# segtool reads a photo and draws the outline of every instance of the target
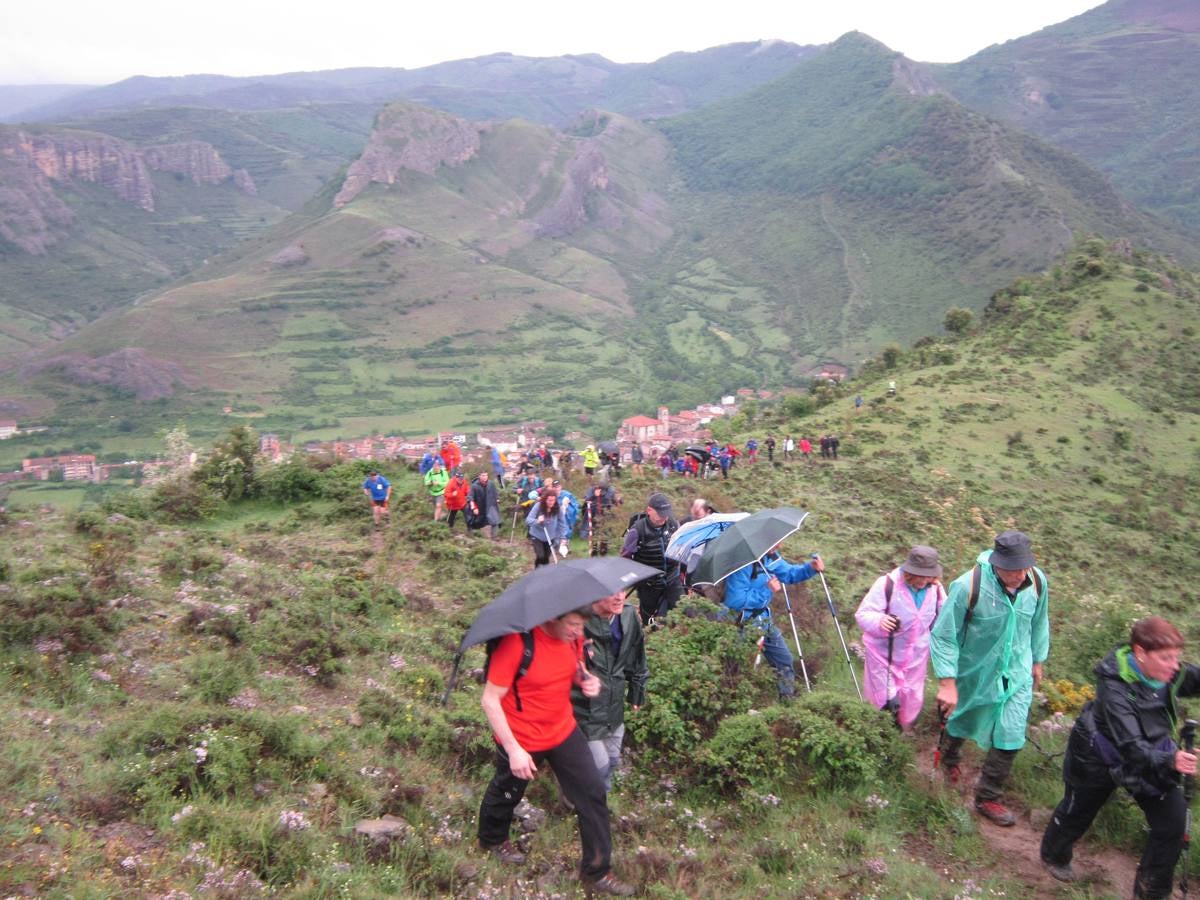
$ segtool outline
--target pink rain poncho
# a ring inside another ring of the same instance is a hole
[[[937,581],[930,584],[918,610],[900,567],[878,578],[863,599],[856,613],[856,620],[863,633],[866,656],[863,687],[867,701],[881,709],[893,696],[899,700],[898,721],[902,729],[908,729],[917,717],[923,705],[925,676],[928,665],[930,630],[946,597],[944,588]],[[886,613],[897,617],[901,623],[893,635],[890,675],[888,669],[889,634],[880,627]],[[886,600],[886,582],[889,577],[893,583],[890,605]]]

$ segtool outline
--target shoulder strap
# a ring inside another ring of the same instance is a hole
[[[1044,586],[1036,568],[1032,568],[1030,574],[1035,587],[1036,595],[1036,599],[1040,601]]]
[[[968,625],[973,615],[974,609],[978,601],[981,587],[982,570],[980,565],[976,564],[972,569],[971,587],[969,597],[968,607],[964,617],[964,622],[963,626],[964,636]]]
[[[894,588],[894,582],[890,575],[887,575],[885,582],[885,615],[890,615],[890,605]]]
[[[527,674],[532,663],[534,650],[534,637],[532,631],[522,632],[523,646],[523,652],[521,661],[513,680],[512,690],[517,711],[523,710],[516,682]]]

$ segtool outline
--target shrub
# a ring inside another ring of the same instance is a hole
[[[220,507],[220,498],[205,485],[184,477],[170,477],[156,484],[150,493],[146,503],[154,514],[167,521],[180,522],[195,521],[213,516]]]
[[[223,555],[210,547],[194,543],[189,545],[176,546],[168,549],[160,556],[159,569],[164,578],[180,581],[185,578],[201,580],[220,571],[224,566]]]
[[[765,671],[753,669],[754,643],[742,639],[733,623],[716,619],[718,608],[705,601],[685,601],[667,621],[666,626],[647,635],[648,652],[654,660],[647,692],[647,705],[635,716],[626,720],[631,745],[645,750],[645,757],[661,766],[660,771],[685,771],[696,766],[694,747],[712,735],[718,721],[729,716],[744,713],[754,705],[765,705],[771,696],[773,679]]]
[[[827,787],[843,787],[877,780],[907,764],[912,752],[899,738],[889,717],[870,706],[850,698],[826,693],[801,695],[789,705],[772,707],[760,713],[736,715],[721,722],[712,738],[700,749],[707,780],[719,788],[734,789],[750,786],[760,790],[776,790],[811,784]]]
[[[815,402],[809,397],[798,395],[791,395],[786,397],[783,403],[783,408],[786,415],[792,418],[797,418],[809,415],[815,410]]]
[[[202,702],[225,703],[241,691],[257,674],[258,668],[254,656],[243,652],[213,652],[198,655],[188,663],[187,670],[191,686],[190,693]]]
[[[973,313],[968,309],[957,307],[951,307],[945,314],[943,321],[943,326],[947,332],[957,335],[965,334],[970,329],[973,322]]]
[[[293,457],[287,461],[261,469],[256,477],[257,491],[261,497],[281,503],[289,504],[315,498],[321,495],[322,481],[320,474],[302,457]]]

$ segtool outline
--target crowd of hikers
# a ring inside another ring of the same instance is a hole
[[[669,496],[655,490],[625,524],[619,555],[660,572],[636,585],[636,608],[622,590],[530,630],[502,638],[490,656],[482,704],[497,743],[496,772],[481,802],[478,836],[481,846],[506,863],[522,863],[527,853],[510,838],[513,810],[542,762],[549,764],[578,820],[582,846],[581,877],[588,892],[630,896],[635,889],[613,874],[607,793],[620,766],[626,710],[638,711],[645,701],[649,674],[644,632],[671,613],[686,591],[698,590],[718,602],[726,617],[774,670],[782,703],[796,695],[794,658],[771,610],[774,597],[782,591],[791,615],[785,586],[823,575],[825,563],[816,553],[806,562],[788,562],[775,548],[724,578],[716,592],[693,583],[687,567],[666,553],[679,526],[715,515],[712,505],[698,497],[683,520],[676,520]],[[916,544],[898,566],[876,578],[854,613],[863,637],[865,700],[890,714],[898,729],[908,732],[922,711],[930,662],[936,679],[936,707],[940,732],[934,764],[951,785],[961,781],[963,746],[970,739],[986,753],[973,789],[975,812],[1000,827],[1017,821],[1004,797],[1016,755],[1025,744],[1028,718],[1050,648],[1049,583],[1024,532],[1002,531],[972,566],[944,587],[938,551]],[[1171,623],[1152,615],[1134,623],[1128,641],[1096,664],[1097,695],[1082,709],[1069,739],[1063,771],[1064,794],[1044,832],[1040,859],[1051,877],[1073,882],[1072,850],[1116,788],[1123,787],[1144,810],[1150,834],[1136,874],[1134,897],[1170,897],[1174,870],[1184,844],[1188,810],[1182,783],[1197,771],[1190,727],[1181,728],[1178,698],[1200,694],[1200,668],[1181,662],[1182,634]],[[604,525],[617,515],[619,456],[589,446],[579,457],[590,480],[580,501],[557,478],[570,472],[571,458],[554,460],[541,449],[524,457],[510,476],[494,469],[450,489],[446,458],[433,459],[423,475],[436,516],[465,509],[468,528],[500,525],[498,482],[512,481],[517,517],[522,513],[536,568],[554,564],[570,553],[570,538],[578,528],[594,557],[609,553]],[[391,486],[376,473],[362,485],[378,516],[385,515]],[[727,445],[702,458],[690,448],[679,454],[702,466],[735,450]],[[761,448],[773,459],[776,443],[747,442],[746,464],[754,464]],[[838,440],[825,437],[820,450],[836,459]],[[803,671],[803,654],[793,618],[792,632]],[[795,447],[790,436],[782,443],[786,460]],[[811,441],[801,438],[800,453],[811,454]]]

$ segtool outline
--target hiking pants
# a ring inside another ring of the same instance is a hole
[[[1001,801],[1018,750],[1003,750],[992,746],[988,751],[975,786],[975,802]],[[941,754],[941,765],[948,769],[961,763],[962,748],[966,739],[952,736],[948,731],[943,731],[939,743]]]
[[[551,546],[548,542],[534,538],[530,538],[534,552],[534,568],[546,565],[551,564]]]
[[[594,881],[604,877],[610,869],[612,848],[609,817],[604,782],[581,731],[577,726],[565,741],[553,748],[532,753],[535,764],[549,763],[566,798],[574,807],[582,844],[581,875],[585,881]],[[509,839],[514,810],[524,793],[529,782],[512,775],[507,753],[498,745],[495,759],[496,771],[484,794],[480,809],[478,836],[481,846],[488,848],[496,846]]]
[[[448,529],[453,529],[457,517],[460,510],[458,509],[453,509],[448,511],[448,521],[447,519]],[[464,514],[464,523],[467,517]]]
[[[1146,815],[1149,832],[1138,868],[1135,883],[1135,897],[1166,898],[1172,895],[1173,875],[1183,844],[1186,814],[1186,808],[1181,787],[1176,787],[1158,797],[1133,797]],[[1068,781],[1063,798],[1054,811],[1041,843],[1041,858],[1061,866],[1070,863],[1073,856],[1073,845],[1086,831],[1115,788],[1112,782],[1074,786]],[[1069,756],[1064,764],[1064,775],[1069,764]]]
[[[779,628],[772,623],[767,629],[762,647],[763,658],[776,670],[779,697],[789,698],[795,695],[795,673],[792,655]],[[751,628],[747,633],[757,639],[756,628]]]
[[[682,595],[682,586],[677,576],[669,579],[662,578],[641,582],[636,589],[638,597],[639,609],[643,626],[648,625],[650,618],[665,615],[675,607]]]
[[[621,758],[621,750],[625,728],[624,724],[620,724],[606,736],[602,738],[588,741],[588,746],[598,771],[603,779],[606,792],[611,790],[612,777],[619,767]]]

